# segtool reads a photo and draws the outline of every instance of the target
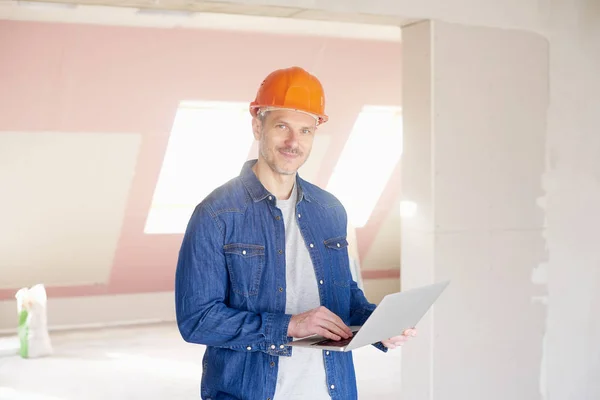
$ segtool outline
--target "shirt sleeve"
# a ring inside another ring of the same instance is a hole
[[[177,322],[180,333],[185,341],[209,346],[222,347],[240,351],[262,351],[272,355],[289,355],[289,349],[284,346],[292,340],[287,335],[291,315],[280,313],[255,313],[227,307],[226,300],[229,288],[229,277],[223,248],[224,234],[210,209],[205,204],[199,204],[196,208],[188,224],[181,247],[177,264],[175,280],[175,303]]]

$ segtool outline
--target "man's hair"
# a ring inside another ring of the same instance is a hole
[[[263,124],[267,117],[270,112],[269,110],[259,110],[259,111],[257,114],[258,119],[262,122]]]

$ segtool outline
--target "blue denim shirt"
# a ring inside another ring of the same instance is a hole
[[[276,206],[276,199],[258,180],[251,168],[257,160],[252,160],[245,163],[239,176],[215,190],[195,208],[184,236],[177,265],[175,287],[176,314],[179,331],[186,342],[207,345],[202,365],[201,398],[216,400],[234,399],[265,400],[273,399],[277,380],[279,357],[290,357],[293,352],[287,332],[291,316],[285,314],[286,296],[286,274],[284,225],[281,212]],[[376,307],[369,303],[351,276],[346,237],[347,215],[343,206],[334,196],[296,176],[299,196],[296,206],[297,221],[315,269],[321,304],[336,314],[348,325],[362,325]],[[332,399],[357,399],[355,374],[351,352],[323,352],[328,389]],[[378,342],[377,347],[384,351],[384,347]]]

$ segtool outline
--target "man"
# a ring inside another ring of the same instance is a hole
[[[203,363],[201,394],[203,399],[291,400],[296,399],[357,399],[356,381],[351,353],[322,351],[288,346],[292,339],[318,334],[334,340],[348,339],[352,334],[348,326],[363,324],[375,308],[366,298],[351,277],[346,237],[347,217],[344,207],[333,195],[301,179],[297,173],[310,154],[317,127],[328,119],[324,112],[324,95],[321,83],[302,68],[294,67],[272,72],[263,82],[250,108],[254,137],[259,143],[259,159],[246,162],[238,176],[215,190],[195,208],[184,237],[177,266],[175,291],[177,320],[182,337],[188,342],[207,345]],[[416,331],[409,330],[402,335],[373,345],[384,351],[401,344]]]

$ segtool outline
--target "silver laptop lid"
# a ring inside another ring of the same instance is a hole
[[[384,340],[394,336],[400,335],[407,329],[415,327],[451,281],[445,281],[388,295],[384,297],[380,303],[347,347],[347,351]]]

